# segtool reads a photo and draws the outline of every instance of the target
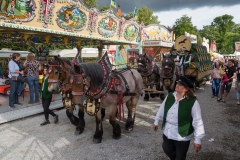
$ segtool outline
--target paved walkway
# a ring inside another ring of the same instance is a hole
[[[152,129],[153,120],[161,102],[159,98],[155,98],[148,102],[143,101],[141,96],[137,110],[134,130],[131,133],[124,130],[125,122],[119,122],[122,129],[122,135],[121,139],[117,140],[112,139],[112,128],[108,121],[108,114],[103,123],[104,132],[102,144],[93,144],[92,139],[95,129],[95,119],[85,114],[86,126],[83,134],[76,136],[74,134],[75,128],[68,119],[65,113],[65,109],[55,111],[59,116],[59,123],[54,125],[52,116],[50,118],[51,124],[41,127],[40,124],[45,119],[43,114],[36,115],[0,125],[0,160],[7,160],[11,159],[16,160],[50,159],[73,160],[95,160],[122,159],[127,160],[131,159],[144,160],[163,160],[168,159],[163,152],[161,147],[162,141],[162,129],[155,133]],[[202,109],[202,114],[206,131],[206,135],[202,143],[202,150],[197,154],[193,149],[193,144],[191,143],[187,159],[192,160],[240,160],[240,133],[239,129],[240,121],[240,106],[235,105],[235,91],[232,90],[226,102],[227,103],[217,102],[215,98],[211,98],[211,89],[209,84],[208,84],[196,91],[197,96]],[[214,138],[214,142],[208,142],[210,138]],[[125,108],[125,116],[127,115]],[[77,115],[76,110],[74,115]]]

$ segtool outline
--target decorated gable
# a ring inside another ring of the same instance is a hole
[[[143,41],[155,40],[160,41],[165,41],[172,42],[173,38],[172,32],[171,34],[168,30],[168,29],[161,25],[150,25],[146,27],[143,30],[142,36]]]

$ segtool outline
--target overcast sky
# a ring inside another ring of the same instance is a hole
[[[124,13],[132,12],[135,7],[139,8],[143,6],[146,6],[154,10],[155,10],[155,15],[158,15],[159,20],[162,25],[168,26],[172,26],[176,20],[185,14],[192,18],[193,25],[197,26],[198,29],[201,29],[205,25],[210,25],[214,18],[226,14],[233,15],[235,23],[240,23],[240,0],[115,0],[120,3],[121,8]],[[100,8],[104,5],[109,5],[111,0],[98,0],[99,8]]]

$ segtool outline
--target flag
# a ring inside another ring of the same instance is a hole
[[[122,13],[119,3],[118,2],[118,6],[117,15],[121,17],[123,16]]]
[[[134,16],[133,17],[137,19],[137,13],[138,11],[136,7],[135,6],[134,12]]]
[[[116,1],[117,0],[111,0],[111,6],[115,7],[116,8],[117,8]]]

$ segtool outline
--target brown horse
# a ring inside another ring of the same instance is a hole
[[[139,73],[140,73],[144,80],[144,87],[147,88],[149,87],[152,88],[155,86],[156,86],[156,90],[161,91],[163,91],[163,87],[160,84],[160,71],[161,63],[155,62],[152,61],[154,60],[152,56],[148,56],[145,54],[141,54],[140,56],[139,54],[138,65],[138,69],[137,69]],[[160,96],[160,97],[163,101],[164,94],[161,93],[161,94],[150,93],[150,97],[155,98],[153,97],[161,95]],[[149,100],[149,93],[146,91],[145,90],[144,100]]]
[[[77,77],[79,82],[81,80],[84,85],[84,91],[87,98],[88,98],[86,106],[90,105],[90,108],[94,108],[91,106],[97,106],[100,108],[95,107],[96,129],[94,136],[93,143],[101,143],[102,139],[103,132],[101,114],[100,109],[103,108],[108,110],[109,114],[109,121],[113,128],[113,138],[117,139],[121,137],[121,129],[119,125],[116,121],[116,115],[118,110],[119,116],[122,112],[122,106],[125,102],[128,109],[128,115],[125,127],[128,130],[132,130],[134,125],[135,115],[137,103],[142,92],[141,90],[143,84],[141,75],[137,71],[133,69],[127,69],[120,71],[111,71],[111,64],[106,54],[105,54],[99,62],[100,63],[89,63],[77,65],[74,66],[75,72],[82,76],[83,79]]]
[[[62,100],[63,104],[66,109],[66,113],[71,123],[78,127],[76,127],[75,135],[76,134],[77,135],[82,133],[84,129],[85,125],[84,114],[83,100],[84,102],[83,93],[84,95],[83,88],[83,84],[77,82],[76,79],[77,75],[69,72],[73,72],[73,63],[67,59],[58,57],[53,57],[55,58],[49,61],[50,70],[49,68],[49,85],[48,90],[51,92],[55,92],[60,90],[62,95]],[[78,119],[75,115],[74,117],[73,111],[75,107],[75,105],[78,105]],[[74,92],[72,92],[72,88],[78,88],[78,90]]]
[[[160,76],[161,78],[160,85],[165,87],[165,89],[169,92],[171,92],[175,90],[176,80],[177,82],[178,77],[176,73],[175,63],[173,58],[172,58],[170,53],[168,51],[167,53],[163,53],[163,58],[161,68],[161,74],[160,72],[161,76]]]

